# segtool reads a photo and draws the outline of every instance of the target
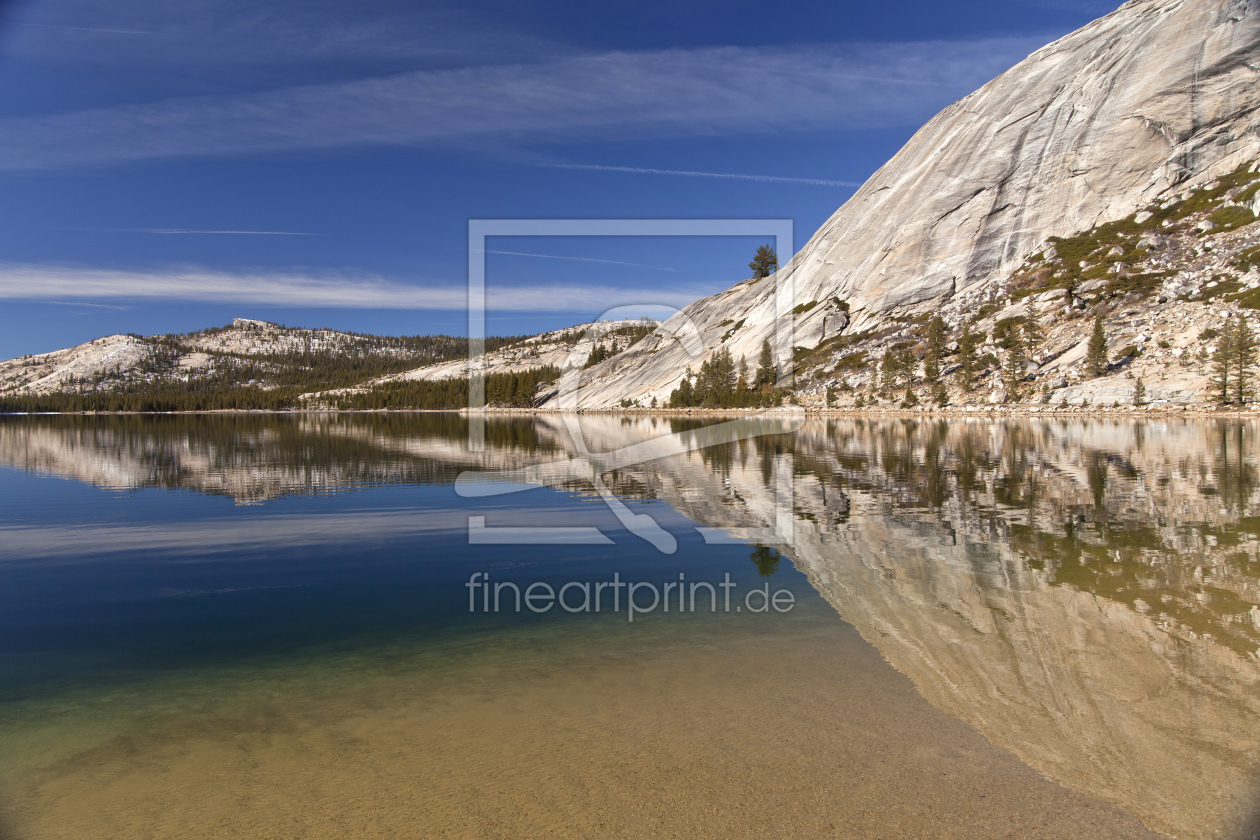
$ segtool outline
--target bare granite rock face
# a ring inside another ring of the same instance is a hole
[[[0,393],[46,394],[70,389],[75,382],[92,379],[120,369],[131,369],[141,364],[151,354],[151,347],[145,340],[126,335],[111,335],[71,348],[0,362]]]
[[[655,326],[656,322],[642,320],[622,319],[582,324],[532,337],[514,345],[485,353],[483,363],[488,373],[515,373],[550,366],[564,369],[580,367],[604,337],[622,330],[630,330],[648,323]],[[464,377],[468,374],[469,364],[466,359],[455,359],[372,380],[366,386],[393,381],[437,381]]]
[[[586,373],[577,404],[591,407],[666,398],[689,366],[695,369],[706,356],[692,356],[677,336],[688,321],[701,333],[708,355],[722,346],[755,361],[763,340],[775,332],[775,284],[790,280],[796,307],[813,306],[794,316],[795,346],[815,347],[838,321],[840,300],[849,305],[847,330],[857,332],[886,325],[893,316],[915,315],[998,281],[1043,247],[1049,236],[1066,236],[1134,213],[1153,201],[1206,183],[1260,156],[1260,3],[1255,0],[1137,0],[1040,50],[1003,75],[936,115],[846,203],[774,277],[743,283],[691,305],[670,320],[660,334]]]

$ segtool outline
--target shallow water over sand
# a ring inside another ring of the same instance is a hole
[[[573,454],[569,434],[557,419],[491,422],[485,452],[470,454],[457,416],[396,417],[0,418],[0,820],[1,837],[694,836],[1119,836],[1249,837],[1255,823],[1260,727],[1260,565],[1257,561],[1255,426],[1235,423],[833,421],[619,468],[604,477],[610,490],[678,538],[678,552],[667,556],[627,530],[584,482],[477,500],[456,496],[454,478],[466,468],[512,469]],[[477,570],[504,581],[676,580],[718,580],[729,571],[740,595],[766,583],[796,596],[790,612],[596,614],[469,614],[467,580]],[[469,546],[469,515],[495,526],[599,527],[611,545]],[[689,421],[584,417],[583,438],[595,453],[694,428]],[[777,507],[786,475],[791,479],[790,534]]]

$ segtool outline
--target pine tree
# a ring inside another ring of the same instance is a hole
[[[778,268],[777,254],[771,246],[767,244],[759,247],[749,267],[753,272],[753,279],[759,280],[768,276]]]
[[[881,379],[881,389],[885,392],[893,390],[897,387],[899,381],[897,360],[896,355],[892,348],[887,348],[883,356],[880,365]]]
[[[729,407],[734,390],[736,370],[734,361],[729,348],[721,348],[707,364],[707,371],[702,367],[702,375],[704,379],[705,395],[705,400],[707,404],[723,407]]]
[[[940,379],[942,363],[946,353],[946,342],[948,334],[948,330],[944,321],[939,315],[935,315],[929,322],[927,330],[927,346],[924,361],[924,375],[929,384],[937,383]]]
[[[1108,365],[1107,342],[1103,321],[1103,316],[1100,311],[1095,317],[1093,329],[1087,348],[1086,361],[1086,368],[1091,377],[1099,377],[1105,372]]]
[[[760,354],[756,379],[756,385],[764,387],[773,385],[776,380],[776,375],[772,348],[768,338],[763,343]]]
[[[670,402],[670,406],[675,408],[686,407],[693,405],[694,399],[694,391],[691,379],[691,370],[688,368],[678,387],[671,393]]]
[[[828,408],[835,406],[836,392],[833,386],[828,385],[826,389],[825,398],[825,403]]]
[[[964,321],[959,341],[958,358],[960,366],[961,381],[964,389],[968,391],[972,390],[974,386],[974,378],[979,366],[978,350],[983,342],[983,335],[977,332],[973,332],[971,323]]]
[[[1042,347],[1045,341],[1045,335],[1036,310],[1031,297],[1028,297],[1025,304],[1025,316],[1023,324],[1023,335],[1026,355],[1031,359],[1035,360],[1040,356]]]
[[[898,391],[903,383],[909,384],[914,361],[913,352],[907,344],[899,344],[886,350],[881,362],[882,386],[886,391]]]
[[[881,385],[882,389],[888,392],[894,392],[901,389],[903,385],[908,388],[913,385],[915,368],[917,360],[912,347],[909,343],[901,343],[886,349],[880,367],[882,380]]]
[[[748,379],[749,373],[746,355],[742,354],[739,363],[737,389],[742,392],[748,389],[749,384]]]
[[[1018,402],[1021,396],[1020,386],[1024,373],[1024,369],[1027,359],[1024,338],[1020,331],[1013,329],[1003,338],[1006,354],[1005,363],[1003,367],[1003,381],[1007,391],[1009,400]]]
[[[924,359],[924,374],[929,390],[930,401],[941,407],[948,403],[948,393],[942,378],[943,361],[947,352],[946,345],[948,337],[948,327],[939,315],[935,315],[929,322],[927,332],[927,346]]]
[[[1133,400],[1133,405],[1138,406],[1144,405],[1146,402],[1146,390],[1142,380],[1139,376],[1135,382]]]
[[[1254,395],[1254,371],[1257,360],[1257,342],[1255,334],[1244,316],[1239,314],[1234,333],[1232,352],[1236,393],[1239,403],[1245,403]]]
[[[1215,350],[1212,356],[1212,371],[1211,386],[1218,396],[1218,402],[1225,404],[1230,401],[1230,384],[1234,358],[1235,334],[1234,318],[1230,316],[1226,320],[1218,336]]]
[[[751,560],[756,565],[759,576],[768,577],[778,572],[781,559],[779,552],[773,548],[757,545],[751,554]]]
[[[1076,292],[1079,282],[1076,278],[1069,278],[1064,288],[1064,296],[1067,307],[1072,307],[1076,299]]]
[[[904,343],[899,346],[899,365],[901,373],[908,386],[912,385],[916,377],[916,371],[919,361],[910,343]]]

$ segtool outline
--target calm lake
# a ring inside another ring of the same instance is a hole
[[[1066,419],[1025,420],[693,419],[609,416],[490,418],[483,428],[456,414],[0,418],[0,838],[863,837],[1123,837],[1250,838],[1260,833],[1260,425],[1249,421]]]

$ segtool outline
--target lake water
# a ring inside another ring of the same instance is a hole
[[[693,420],[615,416],[491,418],[482,432],[457,415],[0,417],[0,838],[693,837],[1243,837],[1260,834],[1260,498],[1256,423],[1175,420]]]

